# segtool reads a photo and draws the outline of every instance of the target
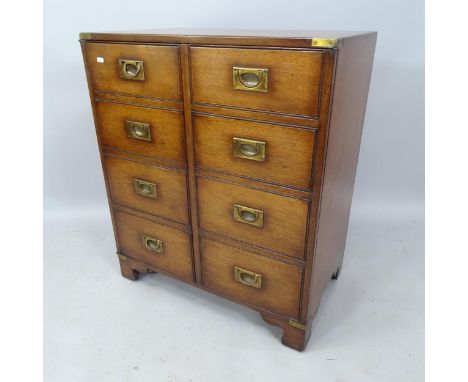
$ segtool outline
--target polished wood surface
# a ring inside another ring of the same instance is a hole
[[[196,165],[200,167],[257,179],[269,182],[291,186],[304,189],[310,189],[312,170],[312,163],[315,135],[314,131],[269,124],[258,123],[211,116],[195,116],[193,120],[196,138]],[[233,137],[244,138],[259,141],[266,142],[266,151],[265,160],[261,162],[233,156]]]
[[[112,92],[167,99],[182,99],[180,79],[179,74],[180,70],[177,46],[158,46],[114,44],[88,43],[86,47],[86,60],[91,77],[91,81],[95,90],[108,91]],[[145,81],[125,80],[120,77],[119,59],[140,60],[144,61],[144,71]],[[98,62],[98,57],[104,59],[103,63]]]
[[[124,159],[107,156],[105,161],[109,182],[111,197],[113,202],[171,220],[185,224],[189,224],[189,220],[187,200],[186,177],[184,173],[180,172],[148,165]],[[135,179],[152,183],[156,185],[157,193],[156,198],[146,196],[136,193],[135,188]]]
[[[119,149],[136,153],[153,156],[186,164],[185,133],[183,122],[183,116],[180,112],[131,106],[124,104],[105,102],[96,102],[96,109],[102,141],[103,145],[119,148]],[[127,136],[126,121],[130,121],[148,123],[151,136],[151,141],[146,141]]]
[[[193,277],[190,237],[187,233],[125,213],[118,211],[115,214],[117,233],[121,247],[120,252],[123,255],[143,261],[143,262],[164,270],[188,281],[192,281]],[[142,235],[146,235],[163,241],[164,253],[158,253],[148,249],[144,246]]]
[[[159,30],[155,31],[94,33],[81,35],[81,42],[116,241],[122,275],[135,281],[140,273],[160,272],[259,311],[265,321],[283,329],[282,343],[292,348],[303,351],[310,336],[311,324],[324,290],[331,278],[336,279],[341,269],[376,35],[368,32],[252,31]],[[233,66],[268,69],[268,92],[257,92],[233,89]],[[233,156],[233,137],[266,142],[265,160],[257,162]],[[117,62],[119,58],[144,61],[145,81],[122,80]],[[249,207],[263,212],[263,227],[253,226],[234,219],[233,204]],[[137,141],[126,135],[125,120],[150,123],[152,142]],[[242,284],[234,278],[234,266],[262,275],[262,289]],[[158,198],[153,200],[135,193],[134,178],[158,185]],[[164,241],[164,255],[145,247],[142,234]],[[323,47],[315,48],[316,38],[323,39]]]
[[[341,270],[345,246],[360,145],[375,47],[376,33],[348,39],[344,43],[338,59],[333,92],[333,108],[331,113],[326,160],[323,183],[321,193],[322,194],[320,220],[317,233],[313,269],[313,278],[310,288],[307,316],[309,321],[318,309],[320,298],[332,275]]]
[[[304,252],[306,228],[308,209],[308,202],[264,192],[228,183],[211,180],[199,177],[198,182],[199,219],[201,228],[235,238],[255,246],[267,248],[300,259],[304,259]],[[233,204],[249,207],[264,211],[264,224],[262,228],[240,222],[233,219]]]
[[[302,268],[289,265],[228,246],[206,239],[202,239],[201,244],[204,287],[214,289],[241,300],[287,317],[297,318],[298,314],[302,273]],[[236,266],[256,273],[262,276],[261,288],[256,288],[234,280],[234,270]]]
[[[320,82],[322,66],[322,53],[315,51],[298,51],[222,48],[214,48],[196,47],[190,49],[192,76],[192,99],[194,103],[234,106],[241,108],[308,116],[313,116],[317,115],[320,90]],[[258,68],[268,69],[268,92],[264,93],[233,89],[233,66],[239,67]]]

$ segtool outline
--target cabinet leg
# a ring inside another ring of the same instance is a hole
[[[119,256],[119,259],[121,271],[122,276],[131,280],[137,280],[139,276],[139,272],[133,269],[130,263],[125,256]]]
[[[280,327],[283,331],[281,341],[284,345],[299,351],[303,351],[307,345],[311,335],[310,324],[303,325],[295,321],[282,318],[269,314],[264,312],[260,314],[264,321],[265,321],[271,325]]]

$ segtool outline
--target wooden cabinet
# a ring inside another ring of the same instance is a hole
[[[183,30],[157,30],[131,33],[82,33],[80,37],[122,275],[133,280],[141,273],[160,272],[259,311],[266,322],[283,328],[283,344],[302,351],[309,340],[311,322],[318,308],[322,294],[330,279],[336,279],[341,269],[376,37],[376,33],[352,33],[305,31],[256,32]]]

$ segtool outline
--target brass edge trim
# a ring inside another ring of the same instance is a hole
[[[336,48],[339,40],[336,38],[313,38],[311,42],[311,46],[317,48]]]
[[[307,326],[307,325],[302,324],[297,321],[290,319],[288,323],[290,327],[291,326],[301,330],[306,330]]]
[[[87,40],[92,38],[92,34],[88,32],[83,32],[79,34],[79,38],[82,40]]]

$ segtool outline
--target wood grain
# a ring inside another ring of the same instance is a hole
[[[180,49],[181,67],[181,74],[183,87],[184,105],[184,112],[185,134],[187,151],[188,173],[187,175],[188,181],[187,185],[189,194],[190,202],[189,204],[192,228],[192,237],[193,259],[195,274],[195,279],[197,283],[202,283],[201,260],[199,245],[199,231],[198,216],[197,193],[196,185],[195,162],[194,132],[192,122],[190,76],[190,51],[188,45],[182,45]]]
[[[201,248],[203,267],[203,285],[207,288],[214,289],[236,298],[277,313],[287,317],[297,318],[299,306],[302,269],[231,247],[206,239],[202,239]],[[234,270],[236,266],[262,275],[262,284],[260,289],[243,284],[234,280]]]
[[[256,246],[270,249],[300,259],[304,259],[304,251],[308,206],[307,202],[255,190],[249,188],[198,177],[199,222],[202,229],[219,233]],[[240,205],[264,211],[264,228],[257,227],[233,220],[233,204]]]
[[[220,105],[236,106],[251,109],[284,112],[297,115],[313,116],[317,115],[319,98],[322,57],[321,52],[309,51],[298,51],[222,48],[193,47],[191,51],[192,86],[193,102]],[[269,69],[268,80],[268,93],[263,93],[233,89],[233,77],[232,70],[234,66]]]
[[[166,99],[154,98],[136,95],[132,95],[109,92],[110,91],[101,91],[97,90],[93,92],[95,101],[100,102],[112,102],[122,104],[152,108],[157,109],[172,111],[183,111],[183,100]]]
[[[310,336],[311,322],[330,277],[341,268],[376,37],[375,33],[362,32],[270,31],[246,31],[153,30],[130,33],[121,32],[95,33],[83,36],[82,45],[99,146],[113,222],[122,275],[135,280],[140,272],[161,272],[259,311],[266,322],[283,329],[282,343],[298,350],[303,350]],[[232,66],[269,68],[268,93],[233,90],[232,85]],[[234,136],[267,142],[266,162],[260,163],[232,157],[232,140]],[[121,80],[117,62],[118,58],[144,60],[146,78],[144,82]],[[263,229],[233,220],[233,203],[265,211]],[[126,137],[124,125],[126,119],[150,123],[154,143],[135,142]],[[264,286],[260,291],[235,281],[233,270],[234,265],[264,275]],[[160,198],[151,201],[134,193],[134,177],[157,184]],[[159,255],[143,247],[142,233],[164,240],[165,255]],[[312,38],[337,38],[337,45],[332,48],[312,48]],[[289,325],[292,317],[302,328]],[[97,63],[97,57],[103,57],[104,63]]]
[[[86,48],[86,57],[88,68],[95,90],[109,91],[113,92],[168,99],[182,100],[181,87],[179,73],[180,69],[177,46],[152,46],[129,44],[117,44],[87,43]],[[140,60],[144,62],[145,81],[139,81],[120,79],[119,59]],[[98,56],[104,59],[103,63],[96,62]]]
[[[178,112],[146,108],[106,102],[96,102],[96,109],[102,141],[102,144],[118,148],[123,150],[141,154],[153,156],[186,164],[185,134],[182,113]],[[151,137],[151,141],[146,141],[128,137],[126,126],[126,120],[137,122],[149,123]]]
[[[106,157],[105,161],[109,182],[111,198],[113,202],[178,222],[185,224],[189,224],[189,220],[187,200],[186,177],[184,173],[168,170],[131,161],[112,157]],[[134,179],[141,180],[155,184],[157,189],[157,198],[152,198],[135,193]]]
[[[312,157],[314,145],[314,131],[260,123],[242,121],[223,118],[203,116],[194,116],[193,123],[195,128],[196,158],[197,166],[250,177],[268,182],[286,185],[309,190],[312,172]],[[233,156],[232,141],[234,137],[242,138],[266,142],[266,156],[264,162],[250,160]]]
[[[218,234],[212,231],[208,231],[201,229],[200,232],[200,236],[229,246],[250,252],[275,260],[300,267],[305,267],[305,261],[303,260],[288,256],[271,250],[267,248],[254,247],[250,244],[245,242],[240,241],[235,238],[228,237],[221,234]]]
[[[186,233],[137,217],[119,211],[115,211],[116,227],[120,242],[120,253],[133,258],[162,269],[183,279],[188,281],[193,280],[191,248],[190,241],[190,236]],[[161,254],[150,250],[144,246],[143,241],[142,234],[164,241],[164,253]]]

